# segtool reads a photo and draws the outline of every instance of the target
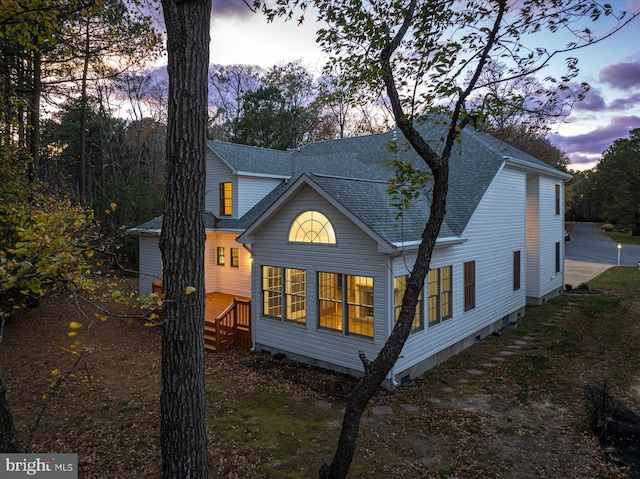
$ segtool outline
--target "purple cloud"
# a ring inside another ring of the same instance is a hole
[[[212,15],[229,16],[245,16],[253,13],[247,4],[251,5],[253,4],[252,0],[247,0],[247,3],[241,0],[215,0],[212,4]]]
[[[617,111],[634,108],[640,104],[640,91],[639,93],[631,94],[623,98],[616,99],[611,103],[609,108],[612,110]]]
[[[600,157],[594,158],[593,156],[583,155],[578,153],[574,153],[569,155],[571,162],[571,164],[575,166],[580,165],[586,165],[591,166],[595,162],[600,159]]]
[[[599,128],[583,134],[572,136],[564,136],[556,134],[549,135],[550,141],[568,154],[574,162],[582,158],[586,158],[590,155],[599,155],[605,150],[613,144],[614,140],[621,138],[627,138],[631,129],[640,127],[640,116],[618,116],[611,119],[609,125]]]
[[[600,91],[592,87],[589,91],[585,93],[584,99],[575,103],[573,108],[577,111],[585,111],[598,112],[603,111],[607,109],[605,101]]]
[[[625,62],[612,65],[606,67],[601,70],[599,76],[600,81],[619,89],[630,90],[640,88],[640,61],[634,62]]]

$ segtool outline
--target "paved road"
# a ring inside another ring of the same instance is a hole
[[[571,232],[571,240],[565,243],[565,259],[574,261],[612,265],[617,265],[618,257],[618,251],[617,244],[613,241],[592,223],[576,223]],[[623,244],[620,250],[620,266],[636,266],[640,258],[640,245],[631,245]]]
[[[607,269],[618,264],[618,249],[616,244],[598,228],[592,223],[576,223],[571,232],[571,240],[565,243],[564,283],[576,287],[583,283],[587,283]],[[620,252],[620,264],[624,266],[636,266],[640,258],[640,245],[622,245]]]

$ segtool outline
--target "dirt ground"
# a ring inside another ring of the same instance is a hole
[[[564,298],[557,306],[549,305],[526,325],[497,337],[491,337],[424,375],[411,386],[389,393],[381,389],[363,420],[351,477],[470,478],[624,478],[626,470],[606,462],[605,453],[589,430],[581,386],[613,375],[608,363],[616,359],[610,349],[584,351],[591,340],[578,335],[585,329],[584,318],[576,317],[587,299]],[[0,351],[0,361],[21,443],[29,442],[30,431],[56,378],[55,369],[63,376],[77,359],[68,349],[76,339],[89,352],[50,401],[33,437],[31,452],[78,453],[80,478],[159,478],[161,463],[159,433],[160,329],[146,327],[138,320],[110,319],[103,323],[88,310],[87,316],[79,315],[76,303],[61,294],[43,301],[39,308],[22,312],[7,325]],[[246,478],[315,477],[318,466],[332,454],[337,439],[344,401],[354,383],[352,378],[281,359],[242,350],[207,355],[207,374],[210,477]],[[636,386],[617,390],[633,406],[640,404],[640,383],[633,379]],[[637,329],[625,332],[629,349],[638,347]],[[83,324],[75,338],[68,337],[70,320]],[[612,378],[613,388],[625,380]]]

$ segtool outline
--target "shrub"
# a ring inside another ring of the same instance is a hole
[[[601,229],[604,231],[614,231],[614,226],[610,223],[606,223],[602,225]]]

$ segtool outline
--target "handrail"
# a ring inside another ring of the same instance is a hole
[[[232,343],[235,344],[238,327],[238,310],[240,305],[250,307],[251,302],[250,301],[234,298],[234,301],[227,306],[212,322],[213,326],[215,327],[216,345],[216,352],[221,350],[223,336],[221,329],[221,325],[225,325],[227,330],[224,336],[232,336],[233,340]],[[247,324],[241,323],[240,326],[250,327],[250,319],[248,319]],[[228,317],[231,321],[226,321]],[[251,314],[250,313],[250,309],[246,310]]]

